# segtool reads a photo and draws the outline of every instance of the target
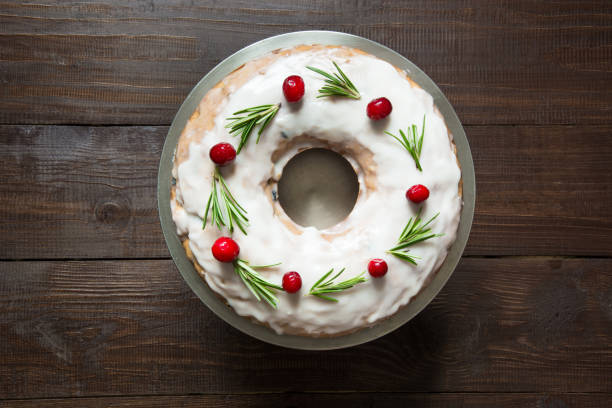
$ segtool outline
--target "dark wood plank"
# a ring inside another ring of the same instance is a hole
[[[477,184],[477,194],[475,217],[467,253],[474,255],[577,255],[612,256],[612,171],[612,145],[611,141],[612,127],[547,127],[508,127],[470,127],[466,129],[474,158]]]
[[[241,0],[195,4],[188,0],[127,2],[119,0],[72,3],[50,0],[42,4],[0,2],[0,119],[0,123],[111,124],[169,124],[182,100],[202,76],[223,59],[244,46],[269,36],[297,30],[324,29],[349,32],[375,40],[403,54],[425,70],[442,87],[466,124],[608,124],[612,101],[610,91],[612,84],[612,6],[608,0],[569,0],[561,2],[505,1],[474,0],[466,3],[452,0],[399,2],[389,3],[381,0],[341,2],[280,0],[255,3]]]
[[[135,258],[151,258],[168,257],[158,219],[156,196],[157,167],[167,127],[75,127],[53,126],[0,126],[0,170],[4,177],[0,179],[0,259]],[[542,127],[472,126],[467,128],[474,156],[477,182],[477,205],[474,225],[466,253],[470,255],[573,255],[610,256],[612,251],[612,175],[609,164],[612,160],[611,126],[546,126]]]
[[[3,258],[131,258],[169,256],[161,231],[157,210],[156,187],[156,175],[167,128],[29,127],[0,127],[0,170],[2,174],[0,200],[0,225]]]
[[[361,407],[394,408],[398,407],[447,408],[465,407],[482,408],[601,408],[606,406],[612,398],[612,394],[493,394],[489,393],[431,394],[381,393],[346,393],[341,394],[325,393],[282,393],[284,394],[244,395],[209,395],[130,397],[113,397],[29,400],[0,402],[0,407],[13,408],[49,407],[54,408],[70,408],[77,406],[84,408],[108,408],[131,407],[163,408],[170,407],[195,408],[221,408],[232,407],[236,408],[275,407],[309,408],[314,406],[321,407]]]
[[[52,397],[212,393],[313,392],[533,392],[537,393],[612,392],[612,259],[510,258],[465,258],[441,294],[415,320],[377,341],[349,349],[326,352],[301,352],[271,346],[245,336],[213,315],[187,288],[171,261],[0,262],[0,397],[9,399]]]

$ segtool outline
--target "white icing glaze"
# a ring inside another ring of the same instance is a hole
[[[279,333],[299,333],[314,336],[340,334],[370,325],[393,314],[419,292],[429,276],[440,267],[456,235],[461,204],[458,188],[461,175],[444,122],[436,112],[431,95],[413,86],[391,65],[374,57],[362,55],[350,57],[350,63],[326,49],[298,53],[280,58],[230,95],[219,108],[214,128],[189,147],[189,157],[176,168],[176,203],[172,202],[172,213],[179,234],[188,236],[191,250],[204,270],[207,284],[225,299],[239,315],[248,316],[265,323]],[[269,158],[281,140],[281,131],[290,138],[303,134],[338,143],[355,138],[372,152],[377,169],[377,190],[360,196],[352,212],[346,220],[328,230],[298,227],[302,234],[294,234],[280,221],[262,187],[262,182],[275,175],[278,180],[283,166],[293,153],[286,154],[275,166]],[[264,302],[258,302],[234,273],[231,264],[217,263],[209,249],[216,238],[230,233],[210,226],[202,230],[202,218],[210,192],[213,164],[207,154],[215,143],[228,142],[237,147],[237,137],[232,137],[224,127],[230,114],[245,107],[280,102],[284,104],[257,144],[253,135],[233,165],[222,169],[228,185],[240,204],[247,209],[250,222],[247,236],[236,230],[232,236],[241,246],[240,257],[254,264],[283,263],[279,267],[260,271],[267,280],[280,284],[285,271],[299,271],[303,281],[302,290],[296,294],[278,293],[279,303],[277,311]],[[432,194],[422,206],[424,220],[440,212],[432,227],[433,231],[445,235],[411,247],[411,253],[420,257],[417,267],[384,253],[393,246],[409,218],[417,213],[418,207],[405,199],[405,190],[415,184],[425,184]],[[337,295],[338,304],[311,296],[303,296],[317,279],[331,268],[346,268],[341,280],[350,278],[366,270],[369,259],[382,257],[388,262],[389,272],[382,278],[367,281]],[[322,77],[304,68],[309,65],[333,72],[333,58],[358,88],[362,96],[360,100],[316,98],[317,90],[323,85]],[[421,161],[424,172],[417,171],[413,160],[399,143],[382,132],[386,130],[396,134],[414,122],[420,129],[424,113],[427,118]],[[299,106],[289,106],[282,94],[281,84],[286,77],[293,74],[301,75],[306,84],[306,92]],[[373,122],[365,115],[367,102],[379,96],[386,96],[393,103],[393,111],[387,120]],[[321,235],[331,231],[338,234],[330,242]]]

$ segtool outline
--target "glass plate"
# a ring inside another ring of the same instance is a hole
[[[158,175],[158,206],[162,229],[170,252],[183,278],[199,298],[218,316],[237,329],[253,337],[272,344],[290,348],[310,350],[328,350],[348,347],[371,341],[391,332],[406,323],[422,310],[438,293],[450,277],[460,259],[468,239],[472,223],[475,201],[475,180],[473,163],[469,144],[462,126],[453,108],[434,82],[414,64],[396,52],[378,43],[358,36],[333,31],[303,31],[284,34],[265,39],[248,46],[231,55],[211,70],[193,89],[182,104],[171,125],[163,148]],[[316,338],[277,334],[272,330],[237,314],[207,286],[185,254],[172,219],[170,207],[170,191],[172,183],[172,160],[179,136],[188,120],[206,93],[223,78],[244,63],[277,49],[295,46],[301,44],[340,45],[357,48],[376,56],[407,72],[409,76],[432,96],[454,139],[462,172],[463,190],[463,203],[457,237],[440,269],[426,286],[405,306],[392,316],[369,328],[365,328],[351,334],[329,338]]]

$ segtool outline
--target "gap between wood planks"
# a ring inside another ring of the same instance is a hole
[[[0,264],[4,262],[8,263],[21,262],[102,262],[125,261],[153,261],[172,260],[173,258],[169,256],[167,257],[152,257],[130,258],[46,258],[34,258],[12,259],[0,259]],[[561,259],[559,260],[570,259],[607,259],[612,258],[612,256],[569,256],[561,255],[557,256],[541,255],[478,255],[468,254],[461,257],[467,259]]]
[[[501,408],[514,408],[528,404],[535,406],[557,407],[578,406],[582,408],[599,408],[612,397],[611,393],[481,393],[465,392],[443,393],[343,392],[339,393],[321,392],[287,392],[283,393],[270,393],[196,394],[158,395],[152,394],[127,396],[115,395],[86,397],[19,399],[0,400],[8,407],[21,408],[37,407],[41,404],[58,407],[68,407],[77,402],[84,407],[95,407],[121,406],[167,407],[171,404],[179,404],[183,407],[200,407],[204,404],[216,407],[226,407],[229,402],[235,407],[240,406],[268,406],[273,403],[298,407],[311,407],[314,401],[324,405],[329,403],[340,404],[364,404],[366,400],[378,407],[396,407],[398,403],[426,404],[433,407],[435,403],[445,407],[452,406],[447,404],[467,403],[471,406],[486,407],[495,406]]]

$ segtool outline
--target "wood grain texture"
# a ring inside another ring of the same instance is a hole
[[[0,200],[0,233],[4,258],[122,258],[168,256],[158,217],[156,193],[156,176],[164,140],[167,129],[140,127],[136,128],[60,127],[2,127],[0,131],[0,170],[2,174]]]
[[[560,127],[508,126],[504,127],[466,127],[474,160],[477,185],[475,219],[466,253],[474,255],[573,255],[612,256],[612,166],[611,126],[594,127],[568,126]]]
[[[361,407],[394,408],[401,407],[438,408],[488,408],[492,407],[501,408],[601,408],[606,406],[612,397],[611,394],[495,394],[488,393],[430,394],[380,393],[345,393],[341,394],[325,393],[284,393],[282,394],[235,395],[209,395],[130,397],[111,397],[29,400],[0,402],[0,407],[9,408],[71,408],[75,406],[83,408],[113,408],[128,407],[165,408],[170,407],[193,408],[223,408],[230,407],[234,408],[281,407],[293,408],[330,407],[336,408],[347,407]]]
[[[612,259],[519,258],[465,258],[443,291],[423,312],[402,328],[374,342],[349,349],[326,352],[306,352],[283,349],[260,342],[233,329],[211,313],[186,286],[171,261],[1,262],[0,267],[0,398],[57,398],[75,396],[236,393],[321,392],[529,392],[541,393],[612,392]]]
[[[607,0],[568,0],[560,2],[427,0],[396,2],[382,0],[360,1],[277,1],[255,2],[238,0],[219,2],[110,0],[73,3],[49,0],[36,3],[0,2],[0,112],[0,124],[169,124],[183,99],[200,78],[216,64],[237,50],[260,39],[290,31],[324,29],[348,32],[378,41],[408,57],[432,77],[447,95],[465,124],[606,124],[612,107],[612,4]]]
[[[165,258],[169,256],[159,225],[156,199],[157,169],[167,128],[158,127],[0,126],[0,170],[4,177],[0,179],[0,259],[149,258]],[[609,166],[612,161],[611,126],[518,126],[471,126],[466,128],[474,156],[477,185],[477,202],[475,219],[466,255],[570,255],[609,256],[612,252],[612,173]]]

